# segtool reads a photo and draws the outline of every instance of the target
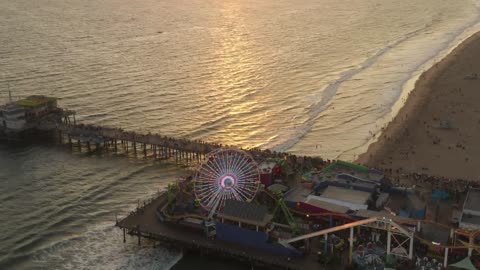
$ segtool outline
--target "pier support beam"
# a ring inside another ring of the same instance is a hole
[[[138,246],[141,246],[141,240],[140,227],[141,226],[137,225],[137,229],[138,241]]]
[[[354,231],[354,227],[351,227],[350,229],[349,246],[349,261],[350,265],[352,263],[353,249],[353,241]]]
[[[473,236],[469,236],[469,245],[470,247],[468,248],[468,256],[470,257],[472,256],[473,248],[471,246],[473,246],[474,244],[474,238]]]
[[[124,227],[123,232],[123,243],[126,243],[126,230]]]
[[[325,234],[324,237],[325,242],[324,249],[324,254],[326,255],[328,252],[328,234]]]
[[[445,248],[444,259],[443,266],[446,267],[447,267],[448,259],[448,248]]]
[[[388,224],[387,239],[387,255],[391,253],[391,236],[392,234],[390,230],[390,226]]]
[[[409,252],[408,257],[411,261],[413,259],[413,255],[414,239],[414,233],[412,232],[410,239],[409,248]]]

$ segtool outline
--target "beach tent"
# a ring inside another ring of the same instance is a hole
[[[473,264],[470,259],[470,257],[467,257],[462,260],[456,263],[448,265],[450,266],[448,267],[453,267],[461,269],[474,270],[476,270],[476,268]]]

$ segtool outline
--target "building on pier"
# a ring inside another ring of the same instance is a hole
[[[10,102],[0,107],[0,130],[6,133],[16,133],[33,129],[54,129],[66,118],[64,117],[75,113],[70,111],[66,111],[58,107],[57,98],[40,95],[33,95],[19,100]]]
[[[7,104],[0,107],[0,120],[1,126],[0,124],[1,129],[5,130],[16,131],[21,131],[25,129],[26,123],[26,115],[25,108],[16,104],[12,103],[11,104]]]
[[[474,188],[470,188],[469,190],[464,204],[463,211],[459,226],[460,228],[473,229],[480,229],[480,189]]]

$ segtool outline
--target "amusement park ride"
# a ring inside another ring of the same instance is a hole
[[[352,217],[351,215],[331,212],[313,213],[298,209],[285,200],[285,193],[268,191],[260,181],[259,165],[249,153],[233,148],[222,148],[209,153],[203,163],[199,164],[193,176],[186,178],[167,188],[167,203],[161,207],[161,219],[169,223],[180,224],[203,231],[206,237],[215,241],[235,242],[240,245],[249,245],[289,257],[298,257],[302,254],[318,252],[325,254],[334,254],[333,248],[342,253],[344,245],[348,245],[348,259],[359,264],[367,265],[369,261],[378,262],[380,257],[392,256],[412,260],[414,256],[414,243],[423,241],[419,236],[421,221],[414,220],[403,223],[381,215],[367,218]],[[383,241],[359,240],[362,231],[375,235],[383,235]],[[445,248],[444,265],[448,262],[448,248]],[[381,246],[372,247],[372,242]]]
[[[211,214],[218,210],[216,208],[222,207],[227,199],[233,199],[247,202],[251,202],[257,193],[260,184],[258,166],[254,159],[248,153],[232,148],[218,149],[208,154],[206,160],[199,167],[195,175],[194,184],[194,188],[195,196],[204,209],[208,210]]]
[[[208,212],[208,216],[204,220],[205,231],[208,237],[214,237],[216,233],[214,215],[225,206],[225,201],[232,199],[247,202],[251,202],[259,189],[258,168],[257,164],[251,156],[244,152],[232,148],[230,149],[219,149],[208,154],[206,160],[199,167],[196,172],[193,182],[195,198],[204,209]]]

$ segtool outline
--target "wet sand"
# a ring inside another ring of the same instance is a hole
[[[422,74],[408,98],[405,105],[396,117],[386,127],[378,141],[371,145],[366,153],[359,156],[356,162],[383,169],[392,170],[393,176],[405,173],[418,173],[457,179],[478,180],[480,176],[480,32],[465,41],[445,58],[430,69]],[[477,73],[478,77],[473,76]]]

